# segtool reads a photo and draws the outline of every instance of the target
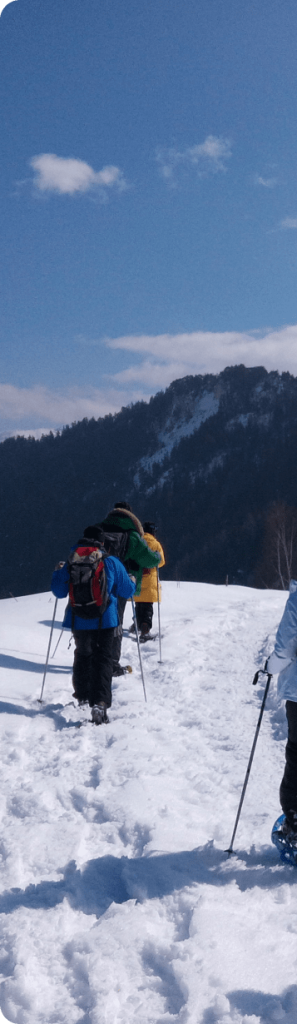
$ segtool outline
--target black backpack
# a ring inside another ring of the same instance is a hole
[[[124,562],[129,539],[129,535],[128,531],[120,531],[116,528],[114,532],[111,528],[110,532],[103,530],[104,542],[104,547],[107,553],[118,558],[122,562]]]
[[[84,619],[90,619],[99,618],[99,626],[101,622],[102,616],[109,604],[109,599],[104,561],[107,556],[107,552],[97,540],[83,537],[77,544],[68,559],[68,565],[70,581],[69,588],[69,596],[73,617],[73,624],[75,614]]]

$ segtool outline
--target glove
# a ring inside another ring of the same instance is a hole
[[[282,657],[278,656],[274,650],[268,659],[266,666],[266,671],[270,674],[279,674],[291,663],[292,659],[287,657]]]

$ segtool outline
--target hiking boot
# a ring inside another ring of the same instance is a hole
[[[134,621],[131,626],[129,628],[129,633],[135,633],[135,626]]]
[[[98,725],[109,722],[106,712],[106,705],[103,701],[97,705],[94,705],[91,709],[91,719],[94,724]]]
[[[127,665],[123,666],[120,665],[116,667],[116,670],[113,670],[113,675],[117,676],[121,676],[128,673],[132,673],[133,669],[132,668],[128,663]]]
[[[150,629],[150,625],[149,627],[148,623],[142,623],[140,629],[140,636],[143,637],[145,636],[149,633]]]
[[[125,674],[125,668],[118,663],[113,665],[112,675],[115,676],[120,676],[124,674]]]

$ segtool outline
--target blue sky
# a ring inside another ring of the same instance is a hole
[[[252,0],[246,5],[234,0],[71,0],[16,0],[3,10],[0,20],[0,72],[3,145],[1,167],[1,316],[0,432],[55,427],[89,415],[99,416],[167,386],[171,380],[189,373],[216,372],[238,361],[297,373],[296,252],[297,240],[297,121],[296,54],[297,12],[295,0]]]

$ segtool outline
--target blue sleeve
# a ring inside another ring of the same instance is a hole
[[[134,594],[136,588],[136,584],[132,582],[126,570],[121,562],[115,556],[108,556],[107,562],[112,564],[111,568],[114,576],[113,592],[118,596],[128,599]]]
[[[66,562],[65,565],[60,569],[54,571],[52,578],[51,588],[53,593],[55,597],[59,598],[63,598],[67,596],[69,591],[69,577],[68,566]]]

